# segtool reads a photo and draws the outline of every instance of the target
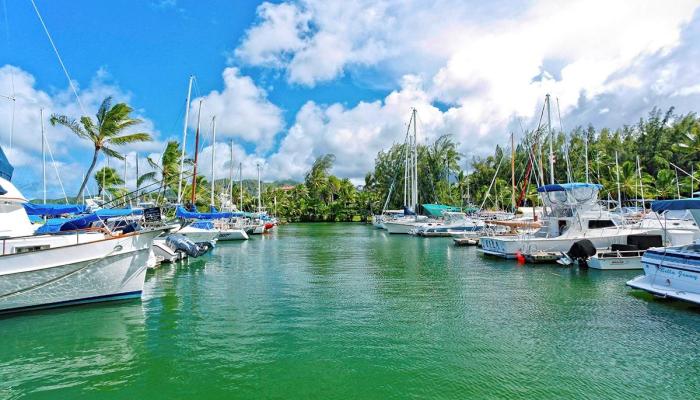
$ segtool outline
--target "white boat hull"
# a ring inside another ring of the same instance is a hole
[[[147,268],[152,264],[154,258],[151,249],[153,239],[163,231],[157,230],[144,232],[80,244],[58,247],[26,253],[9,254],[0,257],[0,312],[13,312],[78,304],[141,297]]]
[[[623,257],[604,257],[594,256],[587,261],[588,267],[601,270],[635,270],[642,269],[641,256]]]
[[[642,259],[642,266],[644,270],[644,275],[635,278],[627,282],[627,285],[633,288],[644,290],[660,297],[668,297],[700,304],[700,256],[695,253],[676,253],[670,248],[665,253],[663,249],[656,249],[646,252]]]
[[[219,231],[214,230],[206,229],[195,228],[187,226],[176,232],[185,236],[189,239],[196,243],[200,243],[207,242],[215,243],[219,236]]]
[[[220,230],[219,232],[218,241],[222,241],[247,240],[249,237],[245,231],[241,229],[227,229],[225,230]]]
[[[609,248],[614,244],[625,244],[628,235],[633,234],[642,234],[646,232],[635,230],[609,230],[609,234],[579,236],[573,237],[541,238],[524,236],[482,237],[479,239],[482,247],[480,250],[485,254],[497,256],[505,258],[516,258],[518,253],[551,252],[567,252],[575,242],[584,239],[590,240],[596,248]]]
[[[391,234],[407,234],[411,231],[423,225],[423,224],[419,223],[401,222],[390,222],[386,221],[384,224],[386,230]]]

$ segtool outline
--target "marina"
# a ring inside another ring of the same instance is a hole
[[[695,62],[700,41],[700,3],[607,2],[428,2],[283,0],[272,2],[213,1],[205,6],[180,0],[124,1],[115,6],[103,2],[31,0],[0,2],[0,342],[0,400],[60,399],[692,399],[700,393],[700,95]]]
[[[168,264],[147,274],[142,301],[108,303],[25,314],[0,320],[4,349],[0,354],[0,391],[7,399],[23,393],[30,397],[84,397],[131,398],[135,396],[177,397],[298,398],[309,396],[355,398],[420,397],[461,398],[467,397],[610,398],[692,398],[698,389],[696,346],[700,327],[698,309],[681,302],[659,300],[624,286],[637,271],[595,271],[552,265],[531,267],[496,258],[483,258],[474,247],[455,248],[448,238],[423,239],[389,234],[362,224],[290,224],[252,240],[220,244],[210,253],[187,264]]]

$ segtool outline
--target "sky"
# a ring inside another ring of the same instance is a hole
[[[117,0],[111,2],[34,0],[76,89],[78,102],[30,0],[0,0],[0,143],[15,167],[13,181],[29,198],[42,196],[41,109],[46,137],[55,163],[48,157],[47,175],[49,198],[75,194],[91,159],[92,146],[62,127],[52,127],[48,122],[50,115],[93,115],[106,96],[129,103],[143,123],[134,130],[151,133],[155,141],[119,148],[127,157],[127,185],[135,187],[135,161],[138,154],[142,174],[146,155],[157,159],[168,140],[182,140],[189,76],[195,76],[189,113],[187,151],[191,156],[200,100],[202,141],[200,171],[210,178],[213,149],[216,177],[227,177],[230,165],[243,164],[243,178],[255,178],[258,162],[265,180],[286,179],[301,180],[316,157],[330,152],[337,157],[332,173],[360,184],[380,151],[402,141],[412,106],[418,110],[419,142],[428,142],[443,134],[452,135],[465,159],[490,154],[497,144],[507,144],[509,136],[536,127],[545,94],[550,93],[558,108],[564,130],[590,125],[615,129],[636,122],[654,107],[676,107],[677,113],[696,112],[700,106],[700,1],[617,1],[575,0],[567,1],[363,0],[349,1],[315,0],[264,2],[243,1]],[[124,162],[100,158],[98,167],[109,163],[123,174]],[[212,146],[211,121],[215,115],[217,142]],[[232,142],[234,163],[230,164]]]

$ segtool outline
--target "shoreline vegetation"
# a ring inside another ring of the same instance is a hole
[[[554,133],[554,172],[559,181],[586,181],[603,184],[602,198],[617,199],[619,190],[623,203],[641,199],[663,199],[692,196],[700,182],[700,118],[694,113],[676,115],[673,107],[664,112],[655,107],[636,123],[613,130],[606,128],[596,130],[592,125]],[[418,166],[420,203],[438,203],[461,207],[475,206],[487,209],[512,209],[512,198],[520,198],[523,190],[523,206],[537,203],[536,187],[541,178],[549,175],[549,160],[544,154],[549,147],[549,133],[544,126],[538,129],[519,133],[514,152],[506,134],[491,155],[469,157],[458,152],[459,144],[449,135],[440,136],[431,143],[418,145]],[[388,209],[400,209],[403,205],[403,169],[405,144],[396,144],[377,154],[373,171],[367,173],[363,185],[356,186],[347,178],[340,178],[330,174],[336,157],[328,153],[317,158],[301,182],[279,181],[262,183],[262,204],[268,212],[287,222],[366,222],[386,204]],[[147,133],[125,134],[123,130],[141,122],[130,117],[131,108],[123,103],[112,105],[108,97],[97,112],[97,123],[87,116],[76,122],[64,116],[51,116],[51,123],[67,127],[80,138],[92,141],[95,147],[93,161],[85,177],[90,176],[100,151],[110,158],[125,159],[115,148],[128,143],[152,140]],[[164,205],[176,203],[182,149],[178,141],[169,141],[159,159],[145,158],[149,170],[137,177],[138,200]],[[123,199],[122,204],[136,201],[136,193],[127,191],[117,169],[106,166],[97,170],[93,176],[100,195]],[[215,184],[215,206],[220,208],[222,200],[229,199],[239,206],[240,188],[238,180],[216,179]],[[198,175],[196,181],[196,205],[201,211],[210,208],[210,184],[204,176]],[[243,211],[255,211],[257,207],[257,181],[247,179],[243,181]],[[183,199],[191,198],[192,185],[189,178],[183,184]],[[185,159],[185,175],[192,174],[193,160]],[[511,185],[511,165],[514,165],[516,188]],[[83,182],[79,194],[71,200],[79,200],[87,182]],[[530,179],[524,178],[531,168]],[[530,169],[528,163],[534,160]]]

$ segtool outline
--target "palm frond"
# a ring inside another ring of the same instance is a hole
[[[117,136],[106,139],[106,141],[112,144],[117,145],[121,145],[133,143],[138,142],[142,142],[151,141],[152,137],[147,133],[132,133],[134,134],[129,134],[121,136]]]
[[[137,185],[140,186],[145,182],[153,181],[154,183],[156,180],[156,176],[157,176],[155,171],[151,171],[140,176],[137,180]]]
[[[107,147],[102,147],[102,151],[104,152],[106,156],[119,159],[120,160],[124,160],[125,158],[123,155],[112,149]]]
[[[85,131],[81,125],[74,119],[68,117],[64,115],[53,114],[50,119],[51,126],[61,125],[66,127],[72,131],[73,133],[82,138],[89,138],[89,135]]]

